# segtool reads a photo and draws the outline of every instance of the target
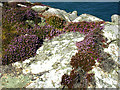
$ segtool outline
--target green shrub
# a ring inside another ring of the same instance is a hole
[[[64,27],[66,22],[66,21],[61,18],[57,16],[50,16],[50,17],[46,19],[46,22],[51,25],[54,26],[54,27],[59,29]]]

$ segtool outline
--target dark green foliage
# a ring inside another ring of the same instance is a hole
[[[46,22],[51,25],[55,27],[56,28],[60,29],[64,27],[66,23],[66,21],[59,17],[55,16],[50,16],[50,17],[46,19]]]

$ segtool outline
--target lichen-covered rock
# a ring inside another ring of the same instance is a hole
[[[3,7],[3,5],[4,4],[0,3],[0,7]]]
[[[103,29],[104,33],[104,36],[107,37],[108,41],[109,42],[113,40],[117,40],[115,41],[110,43],[108,48],[105,48],[104,51],[105,53],[102,53],[101,51],[101,53],[103,56],[104,57],[102,62],[101,63],[97,63],[96,61],[96,65],[92,70],[95,74],[96,89],[97,88],[114,88],[119,87],[118,84],[119,83],[118,78],[118,70],[119,70],[118,66],[119,64],[120,65],[119,63],[118,65],[118,56],[119,56],[118,54],[119,48],[117,42],[118,42],[117,38],[118,40],[118,29],[117,25],[114,25],[106,24],[104,30]],[[107,53],[111,55],[108,58],[106,54],[107,54]]]
[[[68,13],[69,17],[71,21],[75,20],[78,16],[77,15],[77,11],[73,11],[72,13]]]
[[[111,20],[113,23],[118,25],[119,24],[120,26],[120,16],[116,14],[115,14],[111,16]]]
[[[32,83],[28,86],[26,87],[29,88],[43,88],[41,87],[48,88],[57,88],[61,86],[60,81],[61,83],[61,78],[64,73],[71,73],[69,72],[73,69],[72,68],[70,65],[70,60],[73,55],[77,52],[77,48],[75,44],[78,41],[80,41],[84,39],[84,35],[79,33],[79,32],[72,32],[64,34],[63,34],[54,38],[51,40],[46,40],[43,44],[43,46],[38,49],[36,53],[38,54],[34,58],[31,58],[31,60],[28,59],[24,61],[23,61],[22,65],[19,61],[19,63],[14,63],[13,66],[17,68],[23,67],[23,73],[26,74],[34,74],[39,75],[39,78]],[[17,67],[18,66],[20,67]]]
[[[29,83],[31,81],[28,75],[21,75],[17,77],[5,74],[6,75],[4,75],[1,77],[2,83],[1,82],[2,88],[22,88],[26,86],[28,82]]]
[[[69,18],[63,16],[63,14],[67,14],[68,13],[63,10],[53,8],[49,8],[48,10],[42,13],[42,15],[48,18],[49,17],[55,15],[60,17],[64,19],[66,19],[66,21],[70,21]]]
[[[18,6],[23,7],[28,7],[26,5],[18,4],[17,3]]]
[[[23,68],[22,72],[25,74],[29,74],[36,75],[32,77],[35,79],[35,80],[31,82],[32,83],[25,87],[28,88],[62,88],[61,83],[60,85],[61,79],[63,74],[69,74],[72,69],[72,68],[70,65],[70,60],[73,55],[75,55],[76,52],[78,52],[75,43],[84,39],[84,35],[81,34],[77,32],[71,32],[69,33],[63,34],[52,39],[53,40],[48,40],[46,39],[42,47],[40,47],[37,51],[37,55],[34,57],[23,61],[23,63],[17,62],[12,65],[17,68],[23,67],[21,68]],[[119,48],[115,40],[114,42],[110,43],[108,48],[105,48],[104,50],[105,54],[101,52],[104,58],[104,60],[100,63],[99,64],[96,60],[96,66],[94,66],[92,70],[88,73],[92,72],[95,74],[94,78],[96,79],[91,83],[95,84],[94,88],[103,88],[101,87],[108,88],[114,88],[119,87],[118,80],[118,76],[119,68],[116,66],[119,65],[118,57],[118,53]],[[109,42],[118,38],[118,35],[116,31],[118,31],[117,25],[105,24],[104,32],[104,36],[107,37],[108,41]],[[111,55],[108,58],[106,54],[107,52],[108,53]],[[89,88],[93,88],[92,85],[90,86],[87,87]]]
[[[76,18],[77,18],[77,11],[73,11],[71,14],[66,12],[66,11],[58,9],[53,8],[49,8],[48,10],[42,13],[43,16],[48,17],[55,15],[60,17],[64,19],[66,22],[70,22]]]
[[[37,12],[40,12],[45,10],[49,7],[45,6],[36,5],[31,8]]]
[[[103,21],[103,20],[92,15],[87,14],[83,14],[81,15],[71,22],[75,22],[88,21],[86,22],[95,21]]]
[[[83,40],[84,39],[84,35],[79,33],[80,32],[68,32],[70,33],[63,34],[53,38],[52,40],[45,39],[45,40],[42,47],[39,48],[36,53],[37,53],[37,55],[28,59],[27,59],[21,63],[22,62],[18,61],[14,63],[12,63],[12,68],[13,66],[16,70],[20,69],[22,74],[22,75],[17,76],[19,77],[13,76],[13,77],[8,74],[3,74],[2,79],[3,80],[2,83],[3,87],[7,87],[14,88],[23,88],[23,87],[30,88],[60,88],[62,87],[61,84],[62,75],[67,74],[69,74],[72,69],[72,65],[71,67],[70,62],[71,57],[77,53],[78,51],[78,49],[75,43]],[[109,88],[113,88],[120,87],[120,80],[118,80],[118,72],[120,75],[120,71],[118,67],[116,66],[119,66],[120,68],[120,62],[118,59],[119,53],[118,55],[119,48],[117,44],[117,42],[119,39],[120,34],[118,31],[118,25],[107,23],[109,24],[105,24],[105,27],[103,31],[104,32],[104,36],[107,37],[108,41],[108,43],[111,42],[109,45],[109,47],[103,50],[111,55],[108,57],[106,57],[106,53],[102,53],[101,51],[101,55],[103,55],[104,59],[101,63],[96,62],[96,66],[94,66],[92,70],[88,73],[93,72],[95,75],[95,79],[94,83],[96,88],[102,88],[100,87]],[[57,9],[51,8],[49,9],[43,13],[43,15],[50,16],[54,14],[55,15],[61,16],[64,19],[69,22],[74,21],[72,22],[89,21],[104,21],[94,16],[86,14],[84,14],[80,15],[77,19],[76,11],[71,14],[69,12],[69,14],[63,10],[62,10]],[[94,88],[91,86],[87,86],[92,88]]]

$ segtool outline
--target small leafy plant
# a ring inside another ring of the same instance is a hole
[[[59,29],[64,27],[66,23],[66,21],[61,18],[57,16],[50,16],[50,17],[46,19],[46,22],[51,25],[54,26],[54,27]]]

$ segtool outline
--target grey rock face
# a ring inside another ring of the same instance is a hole
[[[45,6],[36,5],[31,8],[35,11],[38,12],[40,12],[45,10],[49,7]]]
[[[72,13],[67,13],[66,11],[58,9],[45,6],[35,5],[37,6],[33,6],[32,9],[39,13],[40,13],[44,16],[48,18],[49,17],[54,15],[60,17],[64,19],[65,21],[70,22],[77,18],[78,16],[77,15],[77,11],[73,11]],[[48,10],[46,9],[49,8]],[[42,12],[43,11],[45,12]]]
[[[119,24],[120,26],[120,16],[116,14],[115,14],[111,16],[111,20],[113,23],[118,25]]]
[[[35,76],[32,77],[36,79],[35,80],[25,88],[60,88],[62,87],[61,84],[60,85],[62,75],[66,73],[66,74],[70,74],[70,72],[72,69],[72,68],[69,62],[70,62],[71,57],[77,52],[78,52],[75,43],[84,39],[84,35],[81,34],[77,32],[75,33],[71,32],[69,33],[63,34],[52,39],[53,40],[48,40],[46,39],[42,47],[41,47],[37,50],[37,54],[35,57],[25,60],[23,63],[17,62],[13,64],[13,67],[19,68],[21,67],[23,68],[22,72],[25,74],[30,74]],[[93,72],[95,75],[95,81],[91,83],[95,83],[95,87],[98,88],[114,88],[119,87],[118,79],[118,75],[119,69],[117,66],[119,65],[118,56],[118,48],[119,48],[116,42],[112,42],[109,46],[109,47],[104,49],[104,53],[103,51],[102,54],[104,58],[103,62],[101,63],[96,62],[96,64],[90,72]],[[104,30],[104,36],[107,37],[108,41],[109,42],[118,38],[118,35],[116,31],[118,31],[117,25],[114,25],[106,24]],[[106,57],[107,53],[111,54],[110,55],[110,57]],[[94,87],[88,86],[89,88],[93,88]]]
[[[118,66],[118,52],[119,48],[117,43],[116,41],[111,43],[110,43],[108,48],[106,48],[105,47],[104,52],[101,53],[104,58],[103,59],[102,63],[96,63],[96,66],[98,67],[94,67],[92,70],[95,74],[96,88],[114,88],[118,87],[118,73],[117,73],[119,69]],[[117,25],[114,25],[106,24],[104,30],[103,28],[104,34],[104,36],[107,37],[108,41],[109,42],[118,38],[118,30]],[[107,53],[111,54],[110,55],[108,58]]]
[[[91,21],[103,21],[103,20],[96,17],[92,15],[87,14],[83,14],[81,15],[71,22],[77,22],[86,21],[90,22]]]
[[[50,9],[46,11],[41,15],[49,17],[53,15],[58,16],[62,18],[68,22],[70,22],[76,18],[77,18],[77,11],[73,11],[71,14],[66,12],[66,11],[58,9],[52,8],[48,8]]]
[[[43,88],[41,87],[48,88],[57,88],[61,86],[60,81],[61,83],[61,78],[64,73],[71,73],[69,72],[73,69],[72,68],[70,65],[70,60],[73,55],[77,52],[77,48],[75,44],[75,43],[84,39],[84,35],[83,35],[78,32],[72,33],[74,32],[70,32],[70,33],[63,34],[52,39],[53,40],[47,40],[47,38],[43,44],[43,46],[38,49],[36,53],[38,54],[33,58],[25,60],[23,63],[17,62],[13,64],[14,67],[19,68],[23,68],[23,73],[26,74],[35,74],[36,76],[34,78],[38,75],[40,75],[38,79],[37,79],[29,85],[28,84],[27,88]]]
[[[73,11],[70,15],[69,13],[69,17],[71,21],[75,20],[78,16],[77,15],[77,11]]]
[[[66,12],[63,10],[52,8],[50,8],[42,14],[43,16],[47,17],[54,16],[54,15],[62,18],[68,22],[70,22],[69,18],[68,17],[67,12]]]
[[[17,3],[18,6],[23,7],[28,7],[26,5],[18,4]]]

